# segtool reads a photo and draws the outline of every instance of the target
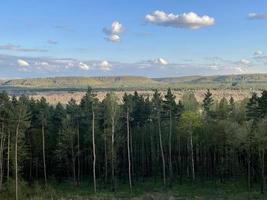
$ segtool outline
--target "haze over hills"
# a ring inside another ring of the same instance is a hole
[[[89,86],[93,88],[100,89],[146,89],[151,89],[155,88],[164,89],[170,87],[174,89],[192,89],[215,88],[221,89],[225,88],[230,89],[267,89],[267,74],[241,74],[243,75],[201,76],[173,77],[165,78],[152,78],[137,76],[117,76],[95,77],[62,77],[40,78],[24,79],[4,80],[0,80],[0,87],[2,90],[6,88],[13,89],[11,88],[23,89],[21,88],[32,89],[78,89],[85,89]]]

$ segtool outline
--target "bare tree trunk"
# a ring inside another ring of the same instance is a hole
[[[179,164],[178,162],[179,170],[180,184],[182,184],[182,166],[181,151],[181,136],[178,136],[178,160]]]
[[[4,152],[4,142],[5,138],[4,133],[4,123],[2,123],[1,131],[0,140],[0,191],[2,190],[3,178],[3,170],[4,158],[3,160],[4,154],[3,154]]]
[[[192,176],[192,180],[195,181],[195,173],[194,158],[193,143],[193,138],[191,130],[190,132],[190,146],[191,160],[191,166]]]
[[[190,151],[189,144],[190,146],[189,142],[190,144],[190,138],[185,139],[187,140],[186,143],[186,152],[187,150],[186,159],[186,163],[187,177],[188,179],[190,176]]]
[[[246,159],[248,159],[247,163],[248,177],[247,178],[248,190],[250,193],[251,185],[251,160],[250,155],[251,157],[250,152],[250,150],[248,150],[248,158]]]
[[[78,153],[77,158],[78,159],[77,162],[77,169],[78,167],[77,172],[77,184],[79,187],[80,183],[80,137],[79,124],[77,127],[77,149]]]
[[[10,163],[9,165],[10,161],[10,131],[8,131],[8,137],[7,152],[7,182],[9,182],[10,172],[10,165],[9,167]]]
[[[131,172],[131,160],[130,145],[130,132],[129,117],[129,111],[127,107],[127,142],[128,158],[128,169],[129,185],[131,193],[132,191],[132,187]]]
[[[96,157],[95,142],[95,114],[93,108],[92,110],[92,138],[93,154],[93,171],[94,191],[96,194]]]
[[[160,118],[160,114],[158,112],[158,128],[159,136],[160,148],[162,160],[162,163],[163,177],[164,186],[166,183],[166,179],[165,170],[166,172],[165,167],[165,159],[163,147],[162,141],[161,126]]]
[[[169,115],[170,115],[169,118],[170,121],[169,122],[170,127],[169,128],[169,174],[171,182],[172,182],[173,178],[172,162],[172,116],[171,109]]]
[[[16,198],[14,199],[18,200],[19,199],[18,192],[18,146],[19,132],[21,117],[21,110],[19,113],[19,116],[16,128],[15,143],[15,194]]]
[[[261,192],[263,195],[265,188],[265,162],[264,164],[265,160],[265,149],[263,148],[262,147],[260,155],[261,165],[261,177],[262,181],[260,182],[262,182],[261,187]]]
[[[76,182],[76,171],[75,162],[76,164],[75,160],[76,161],[75,157],[74,148],[74,137],[75,139],[74,135],[71,134],[71,152],[72,156],[71,154],[72,158],[72,167],[73,179],[73,183],[75,186]]]
[[[46,169],[46,163],[45,148],[45,135],[44,120],[42,120],[42,145],[43,159],[43,169],[45,182],[45,186],[47,184],[47,180]]]
[[[151,155],[150,162],[151,162],[150,167],[151,173],[150,171],[150,176],[152,176],[153,175],[155,170],[154,171],[155,167],[154,163],[155,161],[155,152],[154,147],[155,149],[154,144],[154,137],[153,133],[155,133],[150,129],[152,129],[151,127],[152,125],[151,116],[149,117],[150,121],[149,124],[150,140],[150,155],[151,153],[150,157]]]
[[[114,139],[115,135],[115,120],[113,116],[112,119],[112,133],[111,137],[112,135],[111,142],[111,160],[112,176],[112,190],[115,191],[115,175],[114,160],[114,141],[115,137]]]
[[[108,165],[107,150],[107,136],[105,131],[104,135],[105,139],[104,143],[105,141],[104,145],[105,155],[105,181],[107,184],[108,172]]]

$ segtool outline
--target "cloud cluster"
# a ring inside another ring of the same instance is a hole
[[[79,63],[79,68],[82,70],[86,70],[87,71],[91,69],[91,66],[88,64],[86,64],[82,62]]]
[[[254,52],[255,57],[256,56],[260,56],[264,54],[263,51],[259,50],[258,50]]]
[[[0,65],[1,77],[38,77],[61,76],[102,76],[104,71],[106,76],[115,75],[124,75],[129,74],[139,76],[161,77],[176,76],[201,75],[235,74],[246,73],[254,73],[267,72],[266,68],[267,58],[264,54],[241,59],[232,60],[219,57],[211,57],[203,59],[193,60],[194,59],[186,60],[181,60],[178,62],[170,62],[161,57],[154,59],[130,63],[105,60],[82,60],[70,58],[33,57],[14,56],[2,55],[0,53]]]
[[[245,59],[242,59],[238,62],[242,65],[249,65],[251,62],[249,60]]]
[[[267,13],[261,13],[263,14],[257,13],[249,13],[248,15],[248,19],[255,20],[267,20]]]
[[[120,42],[120,35],[124,30],[123,26],[120,22],[116,21],[115,20],[112,24],[110,29],[108,28],[104,28],[103,31],[104,32],[106,36],[105,38],[107,41],[115,43]]]
[[[113,65],[108,62],[110,61],[105,60],[103,61],[98,64],[95,65],[99,65],[100,69],[103,71],[110,71],[112,66]]]
[[[168,61],[162,58],[158,58],[154,60],[153,61],[154,64],[163,65],[168,65]]]
[[[29,65],[29,64],[26,60],[20,59],[19,60],[18,58],[17,63],[20,67],[28,67]]]
[[[202,16],[200,16],[197,14],[193,12],[185,13],[176,15],[172,13],[167,13],[163,11],[156,10],[151,14],[146,15],[145,18],[146,21],[160,26],[164,26],[178,28],[184,28],[197,29],[203,27],[210,26],[215,24],[215,19],[206,15]]]

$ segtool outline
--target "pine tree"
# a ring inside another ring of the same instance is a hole
[[[250,98],[248,103],[246,107],[246,116],[247,120],[252,121],[254,127],[255,125],[256,127],[256,124],[262,113],[262,112],[259,107],[259,98],[256,93],[253,93],[251,98]]]
[[[205,114],[207,117],[208,118],[212,117],[211,116],[211,108],[214,102],[214,100],[212,96],[212,94],[209,89],[208,89],[206,93],[205,92],[205,96],[203,102],[203,106]]]

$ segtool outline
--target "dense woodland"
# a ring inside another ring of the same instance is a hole
[[[249,190],[254,185],[258,185],[263,193],[265,189],[265,150],[267,146],[267,94],[265,90],[259,98],[255,93],[248,99],[238,102],[224,98],[217,103],[208,89],[202,102],[197,102],[193,93],[185,94],[179,102],[169,89],[166,94],[161,94],[156,89],[152,98],[142,96],[137,93],[124,95],[122,103],[114,93],[109,93],[101,103],[89,87],[87,92],[80,102],[71,101],[66,105],[58,104],[54,106],[48,104],[45,98],[37,100],[24,96],[10,98],[6,92],[0,93],[0,191],[6,190],[12,184],[15,199],[19,199],[21,182],[25,182],[30,185],[37,182],[45,186],[52,180],[59,182],[71,181],[74,187],[78,187],[84,180],[92,182],[93,191],[97,192],[99,184],[105,184],[113,191],[120,190],[118,183],[123,182],[129,184],[129,192],[140,182],[153,179],[161,181],[163,186],[170,187],[177,182],[181,184],[185,181],[211,180],[215,182],[223,182],[229,180],[246,180]]]

